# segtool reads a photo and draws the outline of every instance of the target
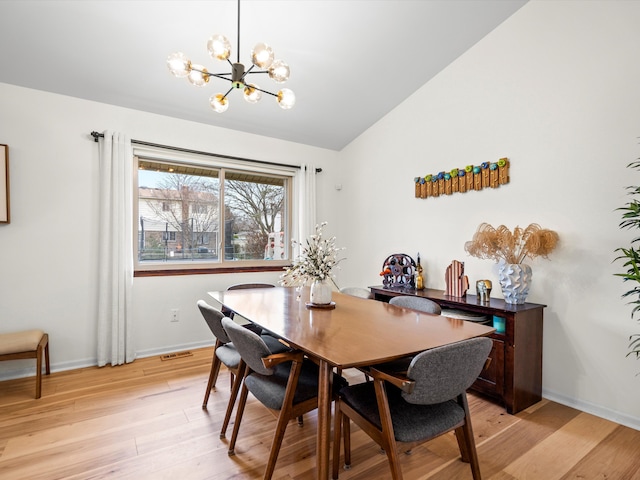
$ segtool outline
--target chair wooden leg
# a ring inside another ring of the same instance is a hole
[[[246,403],[248,395],[248,389],[244,383],[244,378],[239,379],[238,381],[242,381],[242,387],[240,397],[237,408],[236,413],[236,417],[231,439],[229,443],[228,454],[229,456],[235,455],[235,445],[237,438],[243,413]],[[249,371],[248,367],[245,371],[245,375]]]
[[[458,401],[465,410],[465,424],[455,430],[455,432],[461,454],[462,460],[469,463],[472,471],[473,480],[481,480],[481,476],[478,458],[471,423],[466,395],[464,392],[458,399]]]
[[[40,344],[37,349],[36,358],[36,393],[35,398],[37,399],[41,398],[42,372],[42,364],[44,349]]]
[[[287,412],[281,410],[277,422],[276,430],[274,436],[270,450],[269,458],[263,479],[266,480],[271,480],[274,472],[276,463],[289,419]]]
[[[275,432],[266,469],[263,478],[265,480],[271,480],[279,453],[284,435],[289,421],[292,417],[293,400],[297,387],[299,377],[302,367],[302,362],[293,360],[284,397],[282,408],[279,413]]]
[[[46,337],[46,341],[44,350],[45,356],[45,371],[46,375],[50,375],[51,371],[50,370],[49,347],[48,338],[48,333],[43,336]]]
[[[220,360],[215,353],[215,351],[221,344],[217,339],[214,349],[211,368],[206,391],[203,402],[202,408],[206,408],[207,406],[211,390],[215,387],[221,364]]]
[[[334,421],[333,451],[332,479],[337,480],[338,476],[340,459],[340,452],[341,432],[342,418],[343,416],[340,410],[339,400],[336,400],[335,404]],[[345,439],[345,458],[346,456],[346,437]]]
[[[454,430],[455,435],[458,445],[461,457],[461,461],[466,463],[470,463],[470,456],[468,447],[467,443],[466,434],[462,426]]]
[[[50,374],[49,348],[48,343],[48,334],[44,333],[36,349],[36,394],[35,398],[37,399],[41,398],[42,388],[42,370],[43,358],[45,362],[45,367],[46,375]]]
[[[350,426],[350,420],[340,409],[337,400],[335,414],[334,425],[333,454],[334,452],[332,471],[332,476],[333,480],[337,480],[339,478],[340,456],[340,443],[343,438],[344,440],[344,470],[349,470],[351,466]]]
[[[350,420],[347,416],[343,416],[343,424],[342,424],[344,435],[344,453],[345,457],[344,468],[346,470],[350,469],[351,465],[351,455],[350,432]]]
[[[375,379],[374,384],[382,429],[382,440],[384,444],[382,446],[387,456],[393,480],[402,480],[403,478],[400,465],[391,417],[387,395],[383,380]]]
[[[238,369],[232,389],[227,407],[220,434],[220,438],[225,438],[226,432],[231,416],[233,408],[235,404],[240,388],[243,379],[246,366],[245,362],[241,360],[238,366]]]

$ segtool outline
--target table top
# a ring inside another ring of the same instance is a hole
[[[292,346],[335,367],[347,368],[374,364],[416,354],[424,350],[479,336],[487,336],[496,330],[491,327],[462,320],[418,312],[381,302],[333,292],[332,298],[336,305],[335,309],[308,308],[309,289],[305,287],[299,295],[295,288],[287,287],[208,292],[211,297],[233,311],[283,339]]]

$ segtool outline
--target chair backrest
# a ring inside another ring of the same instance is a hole
[[[374,294],[368,289],[360,287],[346,287],[341,289],[340,288],[340,293],[367,299],[372,299]]]
[[[221,343],[226,344],[231,341],[223,327],[221,321],[225,316],[222,312],[214,308],[203,300],[198,300],[197,305],[206,322],[213,334]]]
[[[272,354],[265,342],[260,336],[246,328],[239,325],[227,317],[222,319],[222,325],[239,354],[250,369],[257,373],[265,375],[273,375],[274,369],[265,367],[261,359]]]
[[[227,290],[249,289],[252,288],[273,288],[276,286],[275,285],[268,283],[238,283],[240,284],[235,284],[228,287]]]
[[[492,340],[487,337],[478,337],[424,351],[413,358],[407,372],[407,377],[415,381],[415,387],[411,393],[402,392],[402,396],[407,402],[417,404],[434,404],[453,399],[458,395],[466,391],[473,383],[481,372],[492,347]]]
[[[435,302],[426,298],[410,295],[394,296],[389,301],[390,304],[423,312],[441,315],[441,307]]]

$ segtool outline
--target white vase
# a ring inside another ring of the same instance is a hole
[[[330,284],[325,280],[320,280],[316,279],[312,283],[310,291],[310,303],[317,305],[326,305],[331,303],[332,294],[332,290]]]
[[[530,288],[532,277],[532,270],[530,266],[526,264],[504,264],[499,270],[499,279],[505,302],[509,304],[524,304]]]

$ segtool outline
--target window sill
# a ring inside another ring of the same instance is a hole
[[[150,270],[139,269],[134,272],[134,277],[145,277],[168,276],[189,275],[212,274],[242,273],[259,272],[274,272],[278,271],[284,273],[285,266],[281,265],[251,266],[231,266],[223,267],[168,269],[156,269]]]

